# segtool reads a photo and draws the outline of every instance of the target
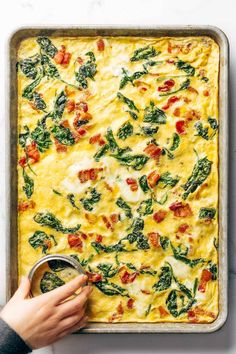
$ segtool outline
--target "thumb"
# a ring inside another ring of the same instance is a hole
[[[27,298],[29,296],[30,288],[30,281],[28,277],[22,276],[19,287],[18,288],[15,294],[15,295],[20,297],[23,298]]]

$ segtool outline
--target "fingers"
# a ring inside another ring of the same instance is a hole
[[[79,322],[68,328],[59,333],[60,334],[56,337],[59,339],[60,339],[67,335],[78,331],[85,327],[86,327],[88,319],[88,316],[84,316]]]
[[[28,277],[22,277],[20,283],[20,284],[14,296],[20,297],[20,298],[24,299],[28,297],[29,296],[30,288],[30,279],[29,281]]]
[[[58,308],[60,315],[61,318],[67,317],[72,314],[77,313],[83,308],[84,308],[89,296],[92,291],[92,287],[91,286],[87,286],[82,289],[82,290],[75,298],[63,303],[59,304],[58,307]]]
[[[48,300],[52,300],[53,303],[58,304],[65,300],[69,297],[73,295],[78,289],[85,285],[85,284],[87,280],[87,276],[85,275],[79,275],[79,276],[62,286],[43,295]]]

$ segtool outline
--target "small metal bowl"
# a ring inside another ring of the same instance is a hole
[[[59,260],[64,262],[76,269],[78,273],[78,275],[86,275],[86,273],[80,263],[75,259],[69,256],[57,254],[53,254],[55,255],[49,255],[45,256],[35,263],[33,267],[31,269],[28,275],[30,281],[31,283],[35,274],[35,273],[41,266],[49,261],[55,260]],[[33,295],[31,291],[30,292],[30,296],[33,297]]]

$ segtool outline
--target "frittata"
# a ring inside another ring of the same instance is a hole
[[[213,38],[201,37],[175,37],[151,38],[129,37],[39,37],[22,40],[18,52],[18,193],[18,204],[19,276],[27,274],[35,262],[46,254],[59,253],[74,256],[85,269],[94,288],[90,298],[88,311],[91,322],[173,322],[208,323],[214,321],[218,314],[218,94],[219,49]]]

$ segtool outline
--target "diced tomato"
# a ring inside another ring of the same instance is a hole
[[[25,167],[27,165],[27,161],[26,157],[21,157],[18,162],[21,167]]]
[[[94,144],[97,143],[101,146],[105,144],[105,140],[102,138],[100,133],[95,135],[91,137],[90,136],[89,142],[90,144]]]
[[[88,277],[88,281],[93,282],[91,283],[95,283],[98,282],[102,280],[102,275],[97,273],[87,272],[86,273]]]
[[[121,301],[117,307],[117,312],[119,315],[123,315],[124,314],[124,310]]]
[[[159,86],[157,90],[160,92],[166,92],[170,91],[171,87],[170,87],[166,85],[162,86]]]
[[[165,218],[167,214],[167,211],[163,210],[160,210],[156,212],[153,215],[154,222],[155,221],[158,223],[162,222]]]
[[[150,188],[154,188],[159,180],[160,179],[160,175],[158,174],[157,170],[155,170],[151,172],[147,177],[147,181]]]
[[[68,65],[70,61],[71,57],[71,54],[67,52],[65,52],[65,46],[62,45],[60,50],[55,54],[54,59],[57,64],[66,65]]]
[[[152,158],[154,159],[158,159],[160,156],[162,152],[162,149],[155,144],[153,143],[149,143],[151,144],[148,144],[146,148],[145,147],[144,152]]]
[[[134,305],[134,299],[130,298],[130,300],[129,298],[127,302],[127,306],[129,309],[133,309]]]
[[[189,86],[188,89],[189,92],[193,93],[198,94],[198,91],[196,89],[191,86]]]
[[[185,122],[184,120],[180,120],[176,122],[176,129],[177,133],[181,134],[185,134],[186,133],[185,128]]]
[[[33,140],[31,144],[26,146],[26,153],[28,157],[29,158],[33,160],[33,162],[38,162],[40,159],[40,154],[37,148],[37,146],[35,142]]]
[[[164,83],[164,85],[165,85],[171,88],[175,85],[175,81],[172,79],[168,79],[170,80],[166,80]]]
[[[81,232],[80,231],[80,235],[82,239],[86,240],[87,239],[87,235],[85,233]]]
[[[177,109],[176,107],[173,113],[175,115],[173,116],[180,117],[180,109],[178,106]]]
[[[186,224],[181,224],[178,229],[179,232],[184,233],[189,227],[189,225],[185,223]]]
[[[202,308],[198,306],[197,305],[194,309],[195,313],[198,315],[203,315],[213,318],[213,319],[217,317],[216,316],[213,312],[205,310]]]
[[[127,177],[126,182],[130,187],[130,190],[133,191],[137,191],[138,189],[138,184],[136,180],[137,179],[132,178],[128,178]]]
[[[145,289],[141,289],[141,292],[146,295],[150,295],[151,292],[150,291]]]
[[[154,248],[156,248],[160,247],[160,234],[156,232],[150,232],[152,233],[148,233],[147,236],[151,244]]]
[[[141,87],[139,87],[139,92],[141,92],[142,93],[147,91],[147,88],[143,86]]]
[[[83,137],[87,134],[87,130],[85,128],[81,127],[79,127],[77,131],[80,137]]]
[[[83,245],[83,241],[81,239],[79,234],[69,234],[68,237],[68,243],[71,248],[75,248],[76,249],[80,252],[82,251]]]
[[[108,218],[104,215],[102,215],[102,219],[107,229],[112,230],[113,230],[113,227],[111,223]]]
[[[116,213],[114,213],[110,215],[110,220],[111,218],[112,223],[117,223],[119,220],[120,215]]]
[[[188,320],[193,323],[196,323],[198,320],[196,314],[194,310],[189,310],[188,313]]]
[[[209,91],[208,90],[204,90],[203,93],[204,96],[207,97],[209,96]]]
[[[167,59],[166,62],[170,64],[174,64],[175,62],[175,60],[173,59]]]
[[[195,120],[199,120],[201,117],[201,113],[198,111],[191,109],[193,110],[188,110],[185,114],[185,118],[189,121]]]
[[[97,234],[96,237],[95,242],[100,243],[101,243],[103,239],[102,235]]]
[[[66,104],[67,112],[70,113],[74,111],[75,107],[75,101],[73,100],[68,100]]]
[[[34,201],[23,201],[19,203],[18,208],[19,211],[25,211],[29,209],[34,209],[36,204],[35,203]]]
[[[69,121],[66,119],[67,120],[64,120],[59,124],[65,128],[70,128]]]
[[[83,63],[83,59],[81,57],[77,57],[77,61],[81,66]]]
[[[172,203],[169,207],[170,210],[174,212],[174,216],[179,217],[187,217],[192,216],[192,211],[189,205],[190,204],[184,204],[181,202],[177,202],[179,201]]]
[[[198,289],[199,291],[204,293],[206,289],[206,285],[211,279],[212,281],[212,273],[207,269],[203,269],[201,276],[200,284],[199,285]]]
[[[111,192],[113,192],[113,188],[105,181],[104,180],[104,185],[107,190]]]
[[[54,139],[56,147],[56,151],[59,153],[62,152],[66,152],[67,150],[67,146],[63,145],[55,138]]]
[[[159,306],[158,308],[160,315],[161,318],[163,318],[167,316],[168,314],[168,313],[163,306]]]
[[[102,50],[103,52],[105,48],[105,44],[103,39],[99,39],[97,42],[97,47],[98,51],[102,52]]]
[[[88,111],[88,104],[85,102],[82,101],[76,104],[76,109],[83,111],[85,113],[89,112]]]
[[[169,98],[166,105],[162,107],[164,110],[168,109],[176,102],[180,100],[180,98],[176,96],[173,96]]]
[[[137,275],[137,273],[136,272],[132,273],[130,273],[127,271],[125,271],[120,277],[122,283],[125,284],[132,283],[135,279]]]
[[[88,181],[89,180],[97,180],[98,174],[99,172],[103,171],[103,168],[93,168],[86,170],[82,170],[78,172],[78,177],[81,183],[84,183]]]
[[[46,239],[43,241],[43,242],[45,246],[46,246],[49,251],[52,246],[52,244],[50,240]]]

